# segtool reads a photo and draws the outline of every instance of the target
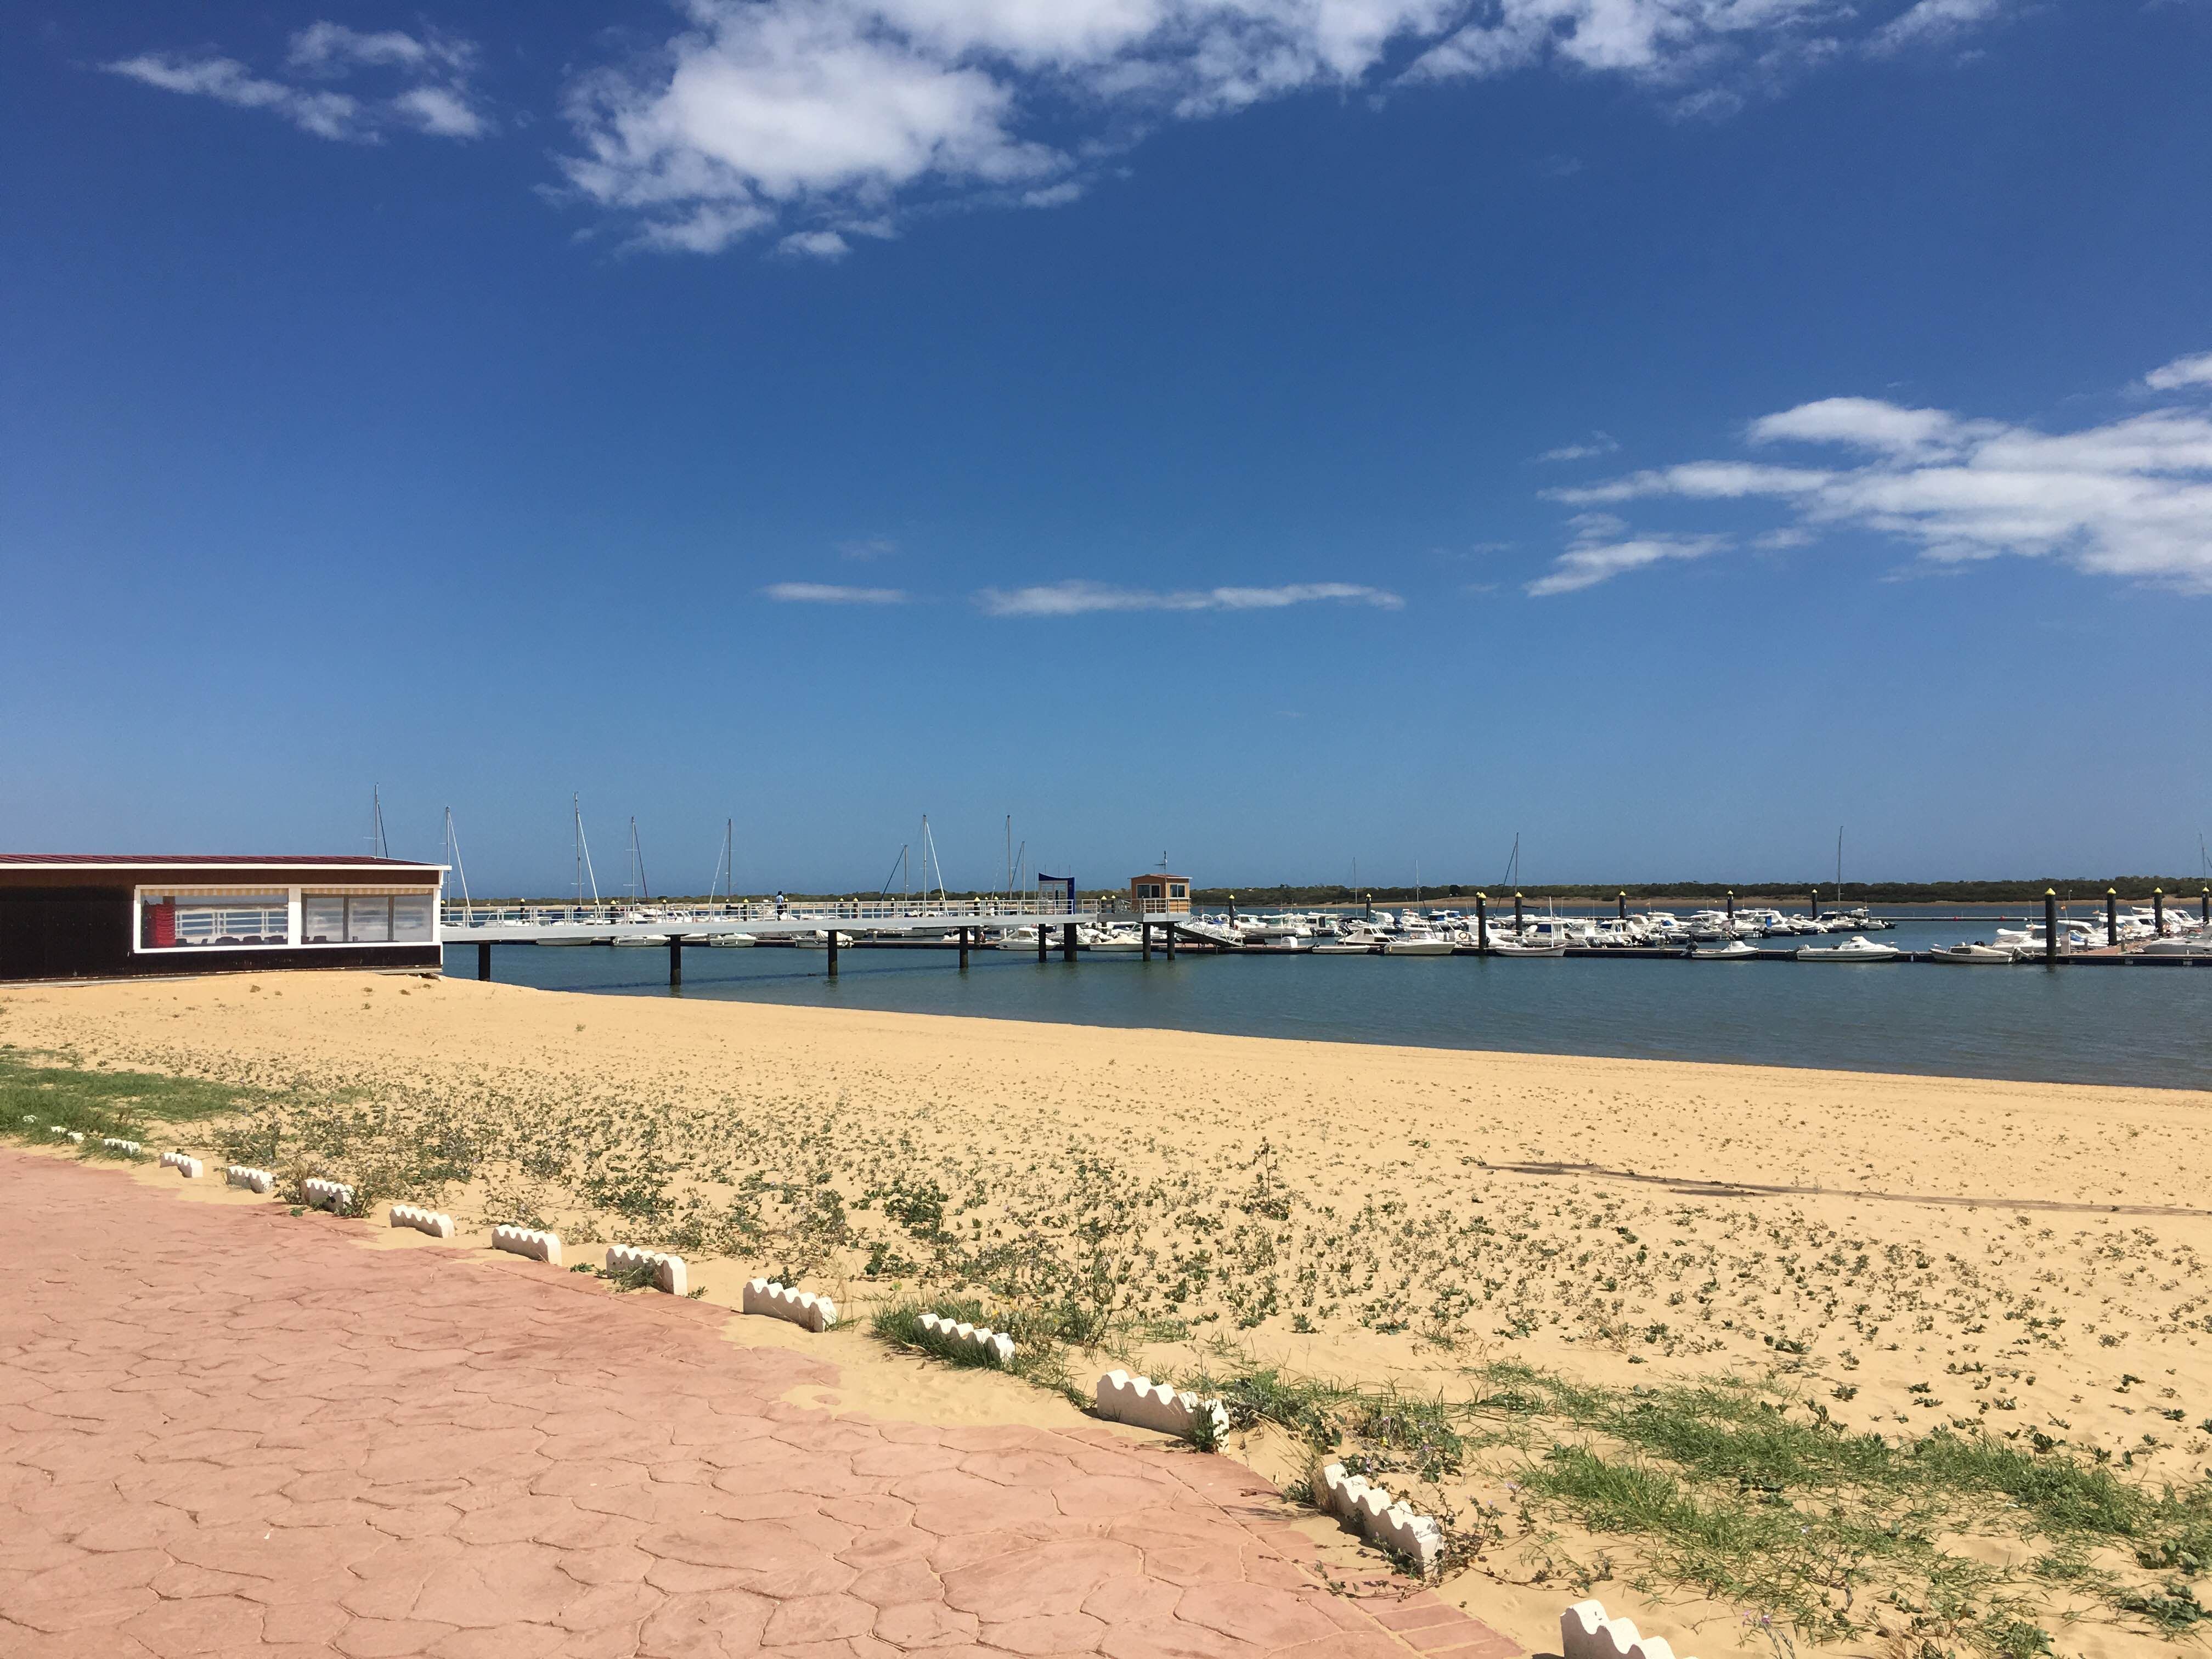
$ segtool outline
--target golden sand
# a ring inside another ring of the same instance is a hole
[[[1457,1397],[1480,1368],[1510,1360],[1613,1388],[1733,1376],[1818,1406],[1849,1430],[1922,1435],[1941,1425],[2106,1455],[2134,1479],[2194,1480],[2212,1456],[2212,1094],[1395,1048],[547,992],[450,980],[334,973],[9,990],[0,1000],[0,1041],[101,1066],[155,1070],[346,1099],[321,1109],[350,1156],[474,1224],[520,1219],[591,1238],[681,1247],[719,1302],[750,1273],[789,1268],[848,1308],[958,1280],[994,1297],[1080,1303],[1111,1324],[1107,1353],[1166,1375],[1244,1360]],[[1527,1551],[1453,1582],[1468,1603],[1539,1646],[1568,1590]],[[1727,1608],[1609,1584],[1596,1592],[1702,1656],[1755,1650]],[[2137,1631],[2069,1625],[2057,1650],[2097,1656],[2163,1648]],[[396,1149],[442,1139],[459,1177],[433,1189]],[[1304,1454],[1262,1432],[1243,1452],[1279,1478],[1300,1473]],[[878,1410],[902,1387],[893,1370],[854,1379]],[[1509,1495],[1474,1480],[1445,1498],[1511,1505]]]

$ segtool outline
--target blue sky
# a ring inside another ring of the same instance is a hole
[[[1034,859],[1106,883],[1161,858],[1205,882],[1498,879],[1516,833],[1528,880],[1813,878],[1845,823],[1856,873],[1905,878],[2195,867],[2212,815],[2212,3],[2199,0],[786,0],[596,7],[28,4],[15,11],[0,108],[0,554],[8,577],[0,845],[27,850],[355,850],[379,783],[396,852],[431,854],[450,804],[478,891],[564,887],[576,791],[604,869],[637,816],[655,889],[702,889],[732,817],[741,888],[873,887],[927,811],[955,884],[1000,880],[1005,814]]]

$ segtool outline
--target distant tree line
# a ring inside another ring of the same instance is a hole
[[[2101,898],[2108,888],[2116,890],[2124,902],[2149,902],[2154,890],[2162,890],[2170,900],[2195,899],[2208,884],[2200,877],[2121,875],[2104,878],[2038,878],[2033,879],[1916,883],[1881,881],[1845,883],[1841,893],[1843,904],[1990,903],[2039,902],[2047,889],[2072,902]],[[1194,903],[1204,908],[1224,908],[1233,897],[1240,908],[1259,909],[1375,903],[1451,903],[1485,890],[1492,899],[1510,899],[1515,889],[1502,885],[1444,884],[1409,886],[1353,889],[1344,885],[1286,885],[1194,889]],[[1658,884],[1523,885],[1519,890],[1525,899],[1605,902],[1625,892],[1632,907],[1657,899],[1692,899],[1720,904],[1732,889],[1739,904],[1802,910],[1814,890],[1815,884],[1683,882]],[[1839,902],[1834,882],[1818,884],[1820,907],[1833,908]]]

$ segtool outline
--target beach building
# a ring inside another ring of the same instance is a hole
[[[1131,908],[1139,915],[1188,915],[1191,911],[1189,879],[1184,877],[1161,873],[1150,873],[1133,878],[1130,883]]]
[[[333,967],[435,969],[442,963],[440,904],[445,866],[364,857],[177,855],[163,856],[0,854],[0,981]]]

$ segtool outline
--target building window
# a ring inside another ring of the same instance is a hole
[[[434,938],[434,896],[428,893],[362,895],[328,892],[301,895],[302,942],[309,945],[431,943]]]
[[[141,945],[145,949],[283,945],[289,943],[288,894],[267,893],[202,896],[161,894],[146,896],[142,905]]]
[[[1179,883],[1172,884],[1170,890],[1170,896],[1173,898],[1188,898],[1188,884]]]

